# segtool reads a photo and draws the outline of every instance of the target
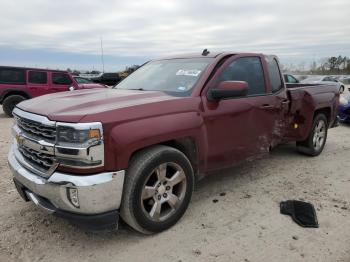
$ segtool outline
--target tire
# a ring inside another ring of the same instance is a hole
[[[26,98],[20,95],[9,95],[11,96],[6,97],[4,101],[3,102],[3,110],[7,116],[13,117],[12,112],[16,105],[21,102],[25,100]]]
[[[310,156],[318,156],[323,150],[327,139],[328,127],[328,121],[326,116],[322,113],[315,115],[313,122],[311,131],[307,139],[303,141],[299,142],[297,142],[297,148],[299,152]]]
[[[194,173],[190,162],[186,156],[178,150],[167,146],[157,145],[139,152],[132,158],[129,169],[127,170],[125,178],[120,214],[123,220],[130,226],[141,233],[150,234],[160,232],[169,228],[179,221],[185,212],[189,204],[192,195],[194,184]]]
[[[345,87],[342,85],[340,88],[339,92],[342,93],[345,91]]]

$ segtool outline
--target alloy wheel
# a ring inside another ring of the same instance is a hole
[[[313,140],[313,145],[316,151],[320,150],[324,143],[326,134],[326,124],[323,120],[319,120],[315,127],[314,131]]]
[[[156,167],[148,176],[142,189],[141,200],[143,213],[151,220],[157,222],[166,220],[174,214],[178,209],[183,201],[185,196],[187,183],[186,182],[186,176],[182,168],[178,164],[171,162],[163,163]]]

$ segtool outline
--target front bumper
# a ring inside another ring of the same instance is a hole
[[[21,195],[27,200],[31,200],[39,207],[48,212],[57,214],[62,217],[71,218],[78,218],[88,222],[89,218],[97,218],[90,221],[94,223],[98,222],[100,218],[107,214],[108,220],[110,223],[111,215],[115,215],[115,224],[118,220],[118,210],[120,206],[122,195],[125,171],[108,172],[91,175],[76,175],[58,172],[54,172],[48,179],[37,175],[22,166],[15,156],[16,145],[12,145],[8,157],[8,163],[13,174],[16,187]],[[78,193],[79,207],[74,206],[71,201],[68,193],[69,189],[76,189]]]

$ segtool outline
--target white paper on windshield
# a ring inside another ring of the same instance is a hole
[[[197,77],[201,72],[201,70],[195,70],[197,69],[191,70],[183,70],[181,69],[177,71],[176,75],[191,76]]]

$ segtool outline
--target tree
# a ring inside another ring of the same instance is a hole
[[[336,57],[330,57],[327,62],[328,66],[330,72],[334,72],[337,66],[337,64],[338,58]]]

